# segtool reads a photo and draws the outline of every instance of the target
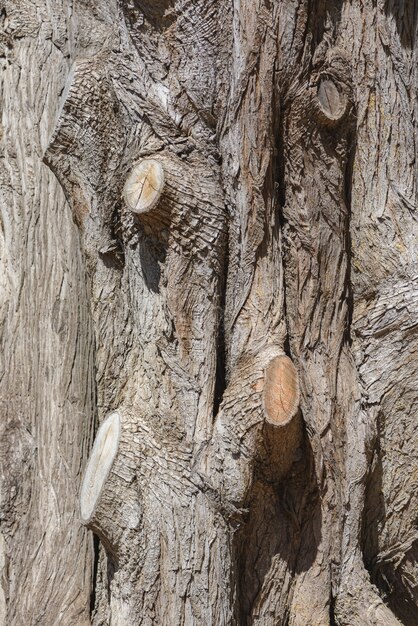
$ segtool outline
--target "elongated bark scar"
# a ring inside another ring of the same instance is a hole
[[[284,355],[276,357],[270,361],[265,371],[265,379],[263,393],[263,403],[267,422],[273,425],[280,426],[287,424],[294,416],[297,412],[299,404],[299,385],[298,374],[290,358]]]
[[[123,196],[126,203],[133,212],[139,214],[146,213],[156,206],[163,190],[164,186],[164,171],[161,163],[153,159],[144,159],[136,164],[132,170],[125,183],[123,191]]]
[[[339,88],[333,80],[329,77],[323,75],[318,83],[317,100],[318,113],[322,122],[326,124],[332,124],[336,123],[343,118],[347,110],[348,104],[348,100],[347,95],[341,87]]]
[[[96,438],[85,473],[82,485],[80,499],[80,508],[82,523],[88,523],[92,516],[110,471],[118,449],[120,430],[120,418],[118,412],[112,412],[101,425],[97,433]]]

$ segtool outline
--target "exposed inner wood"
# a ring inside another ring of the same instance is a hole
[[[117,412],[113,412],[102,423],[97,433],[94,445],[85,473],[81,489],[80,502],[81,519],[85,523],[90,520],[111,468],[118,449],[120,430],[120,417]]]
[[[145,159],[136,164],[127,179],[124,187],[123,194],[125,200],[130,209],[134,212],[139,214],[148,212],[156,205],[160,197],[164,187],[164,171],[161,163],[155,160],[149,159]]]
[[[298,410],[299,400],[299,384],[297,371],[289,357],[284,355],[277,357],[270,362],[266,369],[265,376],[263,395],[264,406],[268,422],[278,426],[283,425],[289,422]]]
[[[318,88],[318,99],[322,112],[331,120],[335,121],[340,119],[346,110],[347,106],[347,99],[346,95],[342,93],[332,79],[325,77],[321,77]]]

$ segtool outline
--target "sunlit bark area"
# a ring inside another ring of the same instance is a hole
[[[417,43],[417,8],[414,0],[1,0],[0,332],[0,623],[11,626],[414,626],[418,623],[418,430],[415,422],[418,408]]]

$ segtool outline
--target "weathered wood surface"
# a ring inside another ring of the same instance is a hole
[[[418,382],[417,71],[417,9],[413,0],[317,1],[134,0],[56,1],[3,0],[1,7],[1,300],[1,451],[0,620],[9,625],[176,626],[208,625],[375,626],[418,624],[418,533],[416,523],[418,488]],[[95,450],[82,486],[96,426],[117,411],[118,427]],[[147,197],[138,197],[143,176],[136,165],[152,162],[157,176]],[[80,524],[79,494],[82,520],[100,539],[100,546]],[[140,186],[131,187],[133,169]]]
[[[55,125],[56,107],[67,78],[69,66],[65,51],[71,19],[67,19],[64,5],[57,4],[54,14],[48,14],[47,6],[30,2],[7,3],[1,14],[1,100],[2,118],[0,174],[1,212],[0,244],[1,254],[0,284],[1,337],[0,378],[1,417],[0,422],[1,532],[5,555],[0,577],[2,594],[8,606],[2,622],[7,625],[40,624],[44,625],[73,624],[88,625],[92,574],[92,541],[80,526],[77,499],[83,469],[92,441],[95,413],[93,332],[79,235],[60,184],[43,161],[43,154]]]

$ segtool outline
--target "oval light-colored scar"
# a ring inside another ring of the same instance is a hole
[[[121,427],[119,414],[116,410],[108,416],[101,425],[97,433],[94,445],[85,472],[84,478],[82,484],[80,498],[80,509],[82,522],[87,523],[91,518],[110,471],[117,452]]]
[[[125,183],[123,191],[123,196],[126,203],[130,210],[137,214],[147,213],[156,206],[164,187],[164,172],[162,164],[158,161],[154,159],[143,159],[134,166]]]
[[[298,374],[294,365],[289,357],[284,355],[273,358],[268,365],[265,372],[265,377],[263,393],[263,400],[267,423],[268,422],[273,425],[282,426],[288,423],[294,416],[297,412],[299,404],[299,385]]]
[[[340,90],[332,79],[326,76],[320,78],[318,86],[317,94],[319,110],[328,122],[336,122],[344,116],[348,104],[347,95]]]

